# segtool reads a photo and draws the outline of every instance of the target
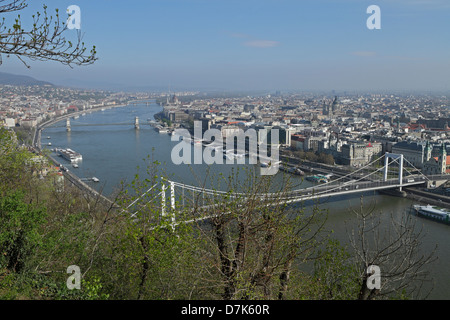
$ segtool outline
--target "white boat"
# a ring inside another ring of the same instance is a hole
[[[92,177],[92,181],[95,182],[99,182],[99,179],[95,177]]]
[[[160,126],[161,125],[157,125],[155,129],[160,133],[167,133],[169,132],[168,128]]]
[[[413,205],[413,209],[416,213],[419,216],[440,222],[447,223],[445,224],[450,224],[450,211],[446,209],[441,208],[429,205],[425,206],[417,205]]]
[[[73,162],[82,160],[82,155],[79,153],[74,151],[74,150],[68,148],[66,149],[56,149],[57,154],[67,160]]]
[[[72,163],[72,167],[77,168],[79,167],[78,164],[74,163],[73,165]]]

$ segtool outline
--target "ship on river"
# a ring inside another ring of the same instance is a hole
[[[422,217],[447,224],[450,225],[450,211],[446,209],[433,206],[429,205],[425,206],[417,205],[413,205],[413,210],[418,216]]]
[[[68,149],[56,149],[56,154],[71,162],[80,161],[82,160],[82,155],[79,153],[71,149],[67,148]]]

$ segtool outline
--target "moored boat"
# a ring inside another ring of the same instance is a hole
[[[418,216],[422,217],[447,224],[450,225],[450,211],[446,209],[433,206],[429,205],[425,206],[417,205],[413,205],[413,210]]]
[[[74,161],[78,161],[82,160],[82,155],[79,153],[74,151],[74,150],[68,148],[66,149],[56,149],[57,154],[67,160],[72,162]]]

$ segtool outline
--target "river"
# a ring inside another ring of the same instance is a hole
[[[82,154],[83,158],[78,168],[72,168],[67,161],[57,158],[81,179],[96,177],[101,181],[96,183],[90,181],[90,185],[106,195],[113,193],[123,179],[130,183],[136,173],[142,174],[146,164],[145,160],[149,154],[159,161],[172,180],[188,184],[200,186],[209,168],[211,177],[221,174],[225,176],[250,165],[217,165],[209,166],[205,164],[187,165],[175,165],[171,159],[172,148],[178,143],[171,140],[171,135],[158,133],[148,124],[147,119],[153,119],[153,115],[162,109],[156,104],[149,105],[136,105],[107,109],[82,115],[75,119],[71,118],[71,131],[67,132],[63,121],[44,129],[42,133],[41,145],[47,149],[58,148],[70,148]],[[445,271],[450,269],[450,227],[436,222],[415,217],[423,228],[426,235],[422,244],[422,252],[426,253],[438,246],[436,254],[438,259],[433,265],[430,271],[434,281],[434,289],[430,295],[430,299],[450,299],[450,275]],[[329,210],[326,228],[334,231],[333,236],[343,244],[348,243],[348,228],[356,222],[350,208],[359,208],[359,195],[341,196],[321,200],[321,207]],[[397,216],[409,209],[415,202],[409,199],[387,196],[373,192],[364,194],[364,203],[376,203],[376,211],[383,215],[383,220],[390,214]],[[294,181],[304,187],[312,186],[310,181],[301,181],[301,177],[293,177]],[[140,129],[136,130],[134,126],[134,117],[139,117]],[[106,125],[126,122],[130,125]],[[82,124],[104,124],[96,126],[82,126]],[[276,178],[282,179],[281,172]]]

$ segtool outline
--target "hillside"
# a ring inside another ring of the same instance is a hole
[[[10,85],[23,86],[44,85],[48,85],[53,86],[53,84],[45,81],[38,80],[32,77],[28,76],[11,74],[9,73],[0,72],[0,85]]]

